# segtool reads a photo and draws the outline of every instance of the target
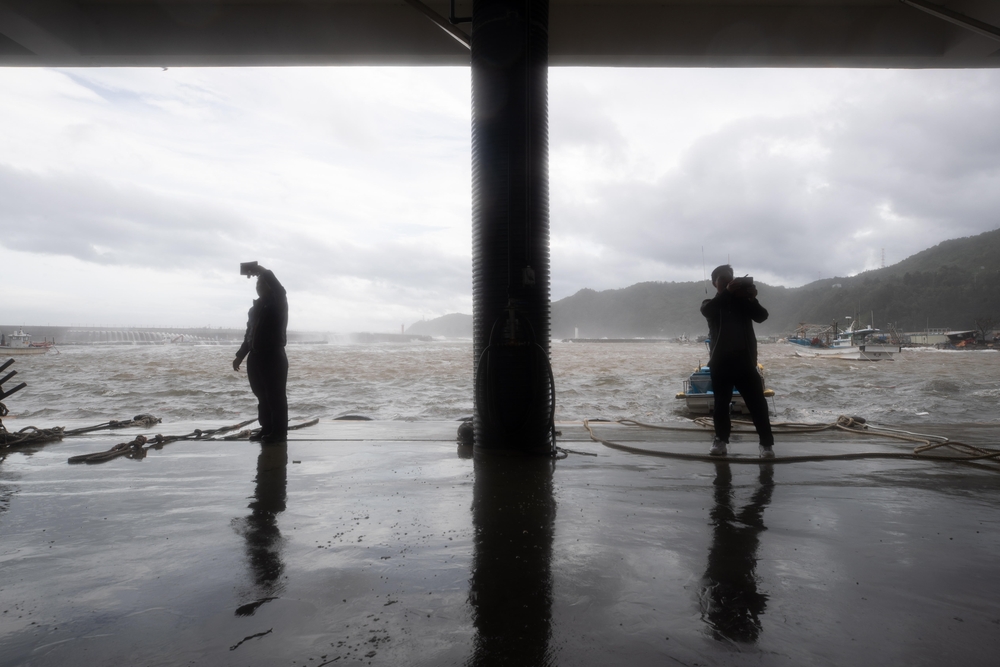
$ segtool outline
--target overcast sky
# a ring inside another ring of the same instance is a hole
[[[238,276],[238,262],[255,259],[274,271],[290,291],[290,329],[387,331],[450,312],[471,312],[470,197],[470,76],[468,68],[337,68],[0,70],[0,323],[243,327],[253,292],[252,282]],[[702,280],[702,247],[708,268],[730,259],[737,270],[764,282],[791,286],[879,266],[883,247],[889,264],[941,241],[1000,228],[1000,71],[551,69],[550,74],[550,150],[553,299],[584,289],[620,288],[645,280]]]

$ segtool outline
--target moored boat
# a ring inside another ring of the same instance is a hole
[[[9,355],[43,354],[49,350],[54,344],[50,342],[34,343],[30,341],[31,336],[23,331],[23,329],[19,329],[8,336],[0,334],[0,356]]]
[[[683,391],[676,394],[674,398],[685,400],[688,411],[697,414],[710,414],[714,413],[715,399],[711,378],[709,366],[699,366],[683,383]],[[749,414],[745,401],[738,391],[734,389],[731,404],[732,413]],[[765,388],[764,393],[765,398],[773,397],[775,393],[772,389]],[[764,383],[763,365],[758,364],[757,369],[761,376],[762,383]]]
[[[837,333],[834,329],[832,337],[827,336],[825,340],[818,336],[809,337],[800,335],[789,337],[786,341],[796,346],[795,355],[802,357],[815,357],[835,359],[871,361],[893,360],[893,355],[901,352],[901,345],[885,339],[879,329],[869,328],[853,328]]]

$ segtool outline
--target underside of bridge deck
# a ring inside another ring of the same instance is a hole
[[[991,67],[1000,66],[999,43],[989,29],[1000,24],[1000,3],[985,0],[575,0],[551,0],[548,62],[558,66]],[[469,65],[469,50],[437,28],[405,0],[0,0],[0,65],[51,66],[368,65]],[[449,2],[428,0],[424,4],[439,16],[449,16]],[[472,15],[472,0],[460,0],[454,9],[457,15]]]

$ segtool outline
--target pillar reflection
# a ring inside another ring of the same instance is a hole
[[[246,557],[255,600],[238,608],[235,614],[241,616],[252,615],[258,607],[276,596],[282,588],[281,580],[284,570],[282,555],[283,538],[278,527],[277,516],[286,509],[287,465],[287,444],[263,445],[258,460],[253,499],[248,506],[252,513],[236,524],[245,541]]]
[[[713,534],[701,595],[702,618],[708,624],[715,639],[746,643],[756,642],[762,630],[760,618],[765,612],[768,596],[758,590],[758,580],[756,569],[760,533],[767,529],[763,522],[763,511],[770,502],[774,486],[772,465],[764,464],[760,466],[757,488],[746,506],[738,510],[734,506],[732,472],[728,463],[716,463],[716,477],[714,483],[714,506],[710,514]]]
[[[474,463],[475,476],[472,512],[474,535],[474,550],[469,597],[476,634],[472,655],[466,664],[472,667],[485,667],[495,665],[517,665],[526,667],[555,664],[550,647],[552,592],[551,560],[556,508],[552,486],[553,460],[545,458],[491,457],[477,454]]]

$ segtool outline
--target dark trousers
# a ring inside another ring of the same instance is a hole
[[[263,434],[283,436],[287,433],[288,413],[286,389],[288,370],[288,363],[284,348],[274,351],[251,351],[247,360],[247,373],[251,388],[258,400],[258,418]]]
[[[741,394],[752,417],[761,445],[773,446],[774,440],[769,419],[767,402],[763,394],[763,383],[754,363],[747,357],[737,356],[713,361],[710,371],[715,400],[713,416],[716,436],[728,443],[731,432],[730,405],[734,387]]]

